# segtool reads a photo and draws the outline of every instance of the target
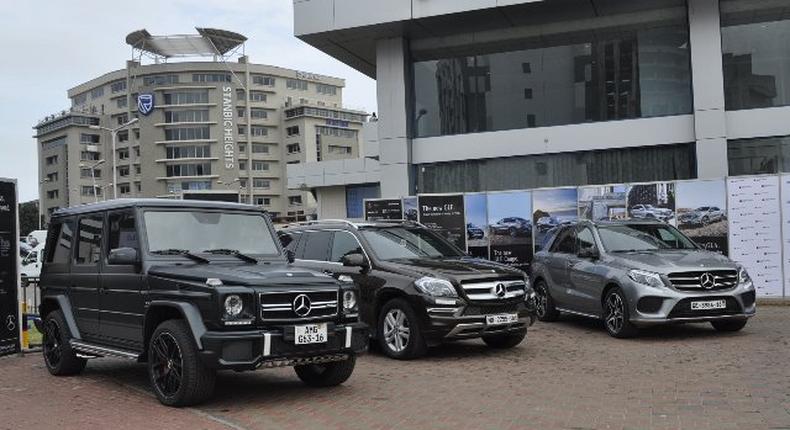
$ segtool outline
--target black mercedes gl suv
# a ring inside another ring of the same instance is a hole
[[[342,281],[353,281],[360,289],[360,319],[373,327],[373,336],[386,356],[397,359],[408,359],[422,356],[428,347],[449,340],[480,338],[488,345],[495,348],[511,348],[522,342],[535,318],[534,294],[524,273],[504,265],[471,257],[442,237],[420,224],[408,221],[353,222],[344,220],[321,220],[293,225],[278,231],[286,250],[293,253],[297,265],[331,274]]]

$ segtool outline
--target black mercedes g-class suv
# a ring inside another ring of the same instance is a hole
[[[251,206],[227,203],[154,199],[122,199],[56,211],[51,218],[41,279],[41,319],[35,323],[43,335],[43,354],[48,371],[54,375],[69,375],[81,372],[88,358],[107,356],[123,357],[146,363],[154,392],[164,405],[179,406],[199,403],[212,395],[217,370],[230,369],[238,371],[281,366],[294,366],[297,376],[310,386],[332,386],[346,381],[354,370],[356,355],[366,350],[370,339],[367,325],[358,321],[357,287],[321,273],[290,265],[266,213]]]
[[[386,356],[398,359],[407,359],[421,356],[428,346],[447,340],[480,338],[491,347],[508,348],[516,346],[525,338],[528,326],[535,321],[535,298],[527,277],[522,271],[489,261],[470,257],[444,238],[418,223],[409,221],[352,222],[345,220],[323,220],[298,224],[279,230],[280,238],[288,251],[293,253],[297,265],[334,275],[341,281],[353,280],[360,288],[360,319],[375,328],[374,335]]]

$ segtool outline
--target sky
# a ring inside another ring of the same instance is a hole
[[[676,184],[676,207],[679,209],[691,209],[703,206],[715,206],[721,209],[726,209],[726,199],[727,201],[726,186],[724,180],[713,180],[709,181],[681,181]]]
[[[131,48],[125,42],[126,34],[145,27],[152,35],[193,34],[195,27],[213,27],[241,33],[247,37],[246,50],[251,62],[274,65],[347,79],[343,105],[372,112],[376,111],[375,81],[301,41],[293,36],[292,0],[205,0],[198,2],[182,0],[121,2],[92,0],[50,1],[33,0],[14,3],[13,7],[3,7],[3,24],[0,28],[0,49],[5,57],[0,60],[0,177],[17,178],[21,202],[38,198],[37,152],[32,128],[41,118],[70,107],[66,93],[69,88],[113,70],[124,68],[127,60],[131,59]]]
[[[487,200],[488,208],[488,218],[490,223],[495,223],[506,217],[520,217],[527,220],[531,219],[532,208],[531,193],[527,191],[519,191],[521,192],[501,193],[494,193],[488,194]]]

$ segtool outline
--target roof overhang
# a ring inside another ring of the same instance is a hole
[[[168,58],[175,57],[222,56],[243,44],[248,39],[240,34],[224,30],[207,28],[196,28],[198,34],[186,35],[174,35],[154,36],[144,29],[135,31],[127,35],[126,42],[132,47],[156,56]]]

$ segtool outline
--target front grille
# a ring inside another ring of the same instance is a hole
[[[270,292],[260,293],[260,314],[263,321],[280,321],[307,320],[325,318],[336,316],[338,312],[338,303],[339,299],[337,290],[334,289],[330,290],[314,290],[279,292]],[[309,300],[310,310],[305,314],[297,314],[294,304],[296,298],[303,295]]]
[[[461,286],[465,294],[469,300],[479,300],[481,301],[511,299],[517,297],[525,296],[526,285],[523,280],[492,280],[494,281],[476,282],[462,283]],[[500,283],[504,287],[505,295],[496,295],[497,287]]]
[[[707,291],[724,290],[734,288],[738,282],[738,272],[735,270],[715,270],[711,271],[702,271],[684,272],[670,273],[668,277],[673,287],[679,290],[702,290]],[[713,284],[711,288],[704,288],[702,284],[704,277],[708,274],[713,277]]]
[[[518,310],[518,303],[516,302],[514,303],[508,303],[501,305],[490,305],[477,307],[471,308],[473,307],[468,308],[468,311],[477,311],[477,314],[484,315],[488,315],[506,313],[516,313]]]
[[[743,311],[735,299],[732,297],[710,296],[712,297],[696,298],[687,298],[678,302],[669,314],[669,318],[689,318],[694,317],[717,316],[737,314]],[[691,310],[691,301],[708,301],[710,300],[725,300],[727,306],[723,309],[703,310]]]

